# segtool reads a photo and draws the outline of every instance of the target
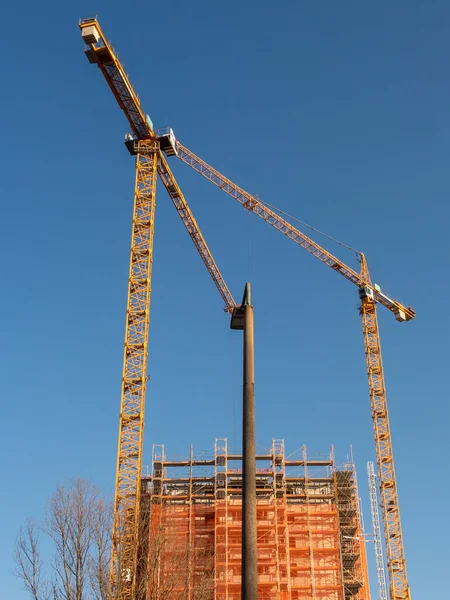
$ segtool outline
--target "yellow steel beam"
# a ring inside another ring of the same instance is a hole
[[[111,46],[104,35],[98,22],[95,18],[81,20],[79,25],[81,30],[82,35],[94,28],[98,34],[99,38],[98,42],[93,41],[87,42],[89,49],[87,53],[89,60],[97,64],[104,76],[119,105],[125,114],[132,130],[138,139],[154,138],[155,136],[140,105],[139,99],[123,67]]]
[[[222,276],[193,215],[175,178],[163,154],[160,151],[158,163],[158,173],[178,213],[201,257],[208,271],[224,301],[225,305],[225,311],[231,313],[237,305],[231,293]]]
[[[379,291],[370,282],[365,280],[362,276],[285,220],[252,195],[248,193],[196,155],[190,150],[178,142],[178,157],[196,171],[239,202],[244,208],[254,213],[278,230],[301,247],[353,283],[359,287],[367,286],[371,290],[377,302],[381,303],[392,312],[402,311],[405,316],[405,320],[409,320],[415,317],[414,309],[405,306],[399,302],[391,299]]]

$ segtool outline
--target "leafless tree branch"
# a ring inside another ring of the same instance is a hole
[[[117,559],[117,572],[114,590],[110,585],[110,567],[112,540],[112,508],[100,495],[98,490],[89,482],[79,479],[65,486],[59,485],[50,498],[42,528],[34,520],[28,520],[25,527],[19,531],[15,548],[16,573],[22,581],[30,600],[116,600],[125,586],[129,586],[129,568],[124,569],[119,555]],[[141,507],[141,522],[139,532],[138,563],[136,567],[136,600],[212,600],[214,593],[214,540],[178,531],[179,523],[163,506],[153,509],[150,498],[146,498]],[[39,550],[39,532],[45,533],[52,542],[53,553],[46,569]]]
[[[39,529],[36,523],[33,519],[28,519],[24,528],[20,529],[15,546],[15,573],[23,582],[25,589],[33,600],[50,600],[50,594],[46,584],[43,580],[43,563],[39,549]]]

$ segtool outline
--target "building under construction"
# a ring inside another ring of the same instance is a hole
[[[283,440],[273,440],[270,451],[257,456],[257,524],[258,598],[270,600],[370,600],[365,545],[363,535],[355,469],[352,463],[337,468],[333,455],[309,458],[305,447],[286,458]],[[171,461],[166,458],[163,446],[154,446],[152,474],[142,478],[141,516],[146,522],[147,538],[150,543],[145,545],[145,559],[149,585],[155,589],[147,591],[150,598],[209,600],[241,600],[242,455],[229,453],[226,439],[215,439],[214,456],[195,458],[192,452],[186,460]]]

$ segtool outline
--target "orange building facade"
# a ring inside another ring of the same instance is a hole
[[[257,510],[258,596],[260,600],[370,600],[365,543],[363,535],[355,469],[352,463],[337,468],[332,454],[326,457],[308,457],[305,447],[286,458],[282,440],[273,440],[270,450],[257,456]],[[228,452],[227,439],[216,439],[213,457],[195,459],[192,452],[186,460],[170,461],[166,459],[163,446],[154,446],[152,474],[142,479],[142,501],[147,508],[142,514],[146,515],[149,543],[145,545],[145,559],[149,582],[148,595],[149,600],[239,600],[241,591],[242,456]]]

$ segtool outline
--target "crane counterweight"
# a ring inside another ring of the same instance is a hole
[[[168,156],[178,156],[177,142],[173,130],[170,128],[165,128],[163,129],[159,129],[156,133],[157,138],[160,144],[161,150]]]
[[[100,35],[98,30],[96,26],[94,25],[90,25],[88,26],[83,28],[82,31],[82,37],[86,44],[94,44],[98,43],[100,39]]]

